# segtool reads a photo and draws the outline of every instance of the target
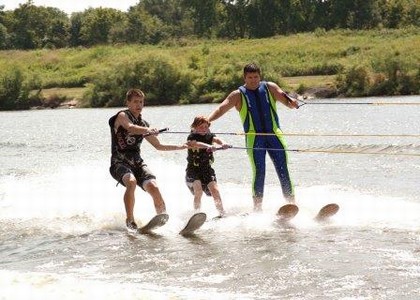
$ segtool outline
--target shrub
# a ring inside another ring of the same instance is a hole
[[[373,83],[369,92],[372,95],[403,95],[418,94],[419,88],[418,72],[417,75],[412,72],[410,73],[406,64],[402,60],[398,54],[393,56],[389,56],[383,59],[378,63],[375,64],[377,68],[378,72],[374,77]]]
[[[0,79],[0,109],[5,110],[21,109],[25,109],[29,108],[28,98],[29,94],[29,90],[24,86],[24,77],[20,69],[14,69],[5,73],[4,77]]]
[[[302,84],[299,84],[298,88],[296,89],[296,93],[301,94],[303,94],[307,89],[307,88],[304,84],[300,83]]]
[[[204,70],[204,74],[194,78],[192,92],[190,96],[191,100],[190,103],[215,102],[219,102],[227,92],[236,88],[242,81],[242,65],[238,63],[233,63],[229,64],[225,64],[218,67],[209,67]],[[204,101],[201,99],[207,99]]]
[[[366,67],[362,66],[355,66],[346,71],[344,74],[340,74],[337,78],[337,82],[338,92],[347,96],[366,96],[370,85],[369,73]]]
[[[90,97],[90,102],[93,107],[102,107],[123,106],[126,91],[130,88],[140,88],[145,92],[148,105],[165,105],[176,104],[187,95],[189,94],[190,85],[188,76],[183,76],[181,73],[169,59],[162,57],[149,56],[135,63],[128,63],[115,67],[113,71],[106,74],[100,74],[96,80],[94,80],[92,91],[86,96]]]

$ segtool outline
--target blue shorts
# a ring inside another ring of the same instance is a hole
[[[123,185],[125,186],[122,179],[125,175],[129,173],[133,174],[137,181],[137,185],[141,187],[144,191],[143,183],[149,180],[156,179],[156,177],[148,168],[146,164],[142,164],[137,167],[131,166],[125,163],[116,163],[112,164],[109,170],[113,178]]]

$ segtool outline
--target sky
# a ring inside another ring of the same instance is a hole
[[[73,12],[81,12],[90,7],[95,8],[102,7],[119,9],[120,10],[126,12],[130,6],[133,6],[139,2],[139,0],[75,0],[71,1],[67,0],[33,0],[33,4],[37,6],[48,6],[57,8],[69,14]],[[19,4],[23,4],[27,2],[26,0],[0,0],[0,6],[5,5],[4,10],[13,10],[19,6]]]

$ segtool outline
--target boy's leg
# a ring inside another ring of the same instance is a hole
[[[153,180],[148,180],[143,183],[143,187],[146,192],[150,194],[153,200],[155,208],[156,213],[159,214],[166,213],[166,206],[162,196],[156,182],[156,180],[152,179]]]
[[[124,185],[126,188],[126,190],[123,197],[125,206],[126,214],[127,221],[130,222],[134,221],[134,216],[133,212],[135,203],[135,192],[137,183],[136,179],[132,173],[127,173],[122,177],[122,181]]]

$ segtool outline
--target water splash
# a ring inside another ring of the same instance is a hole
[[[120,185],[116,187],[116,183],[108,173],[108,166],[101,163],[90,165],[69,166],[61,169],[55,174],[44,174],[35,176],[3,178],[1,184],[0,219],[12,221],[23,226],[38,226],[66,232],[80,232],[104,228],[123,229],[124,212],[122,198],[125,189]],[[410,200],[377,194],[367,194],[339,186],[296,187],[297,200],[300,210],[293,223],[302,227],[318,226],[313,218],[322,206],[332,202],[340,205],[340,210],[333,220],[336,225],[349,226],[370,226],[412,229],[419,228],[419,220],[420,204]],[[236,228],[261,230],[265,228],[272,228],[270,225],[278,208],[285,203],[279,187],[275,185],[267,185],[263,207],[263,212],[259,214],[252,214],[252,200],[249,188],[237,183],[224,182],[219,184],[225,208],[229,214],[239,216],[250,213],[247,217],[229,218],[224,223],[224,230],[232,230]],[[156,175],[170,215],[169,230],[176,232],[193,212],[192,196],[184,183],[184,167],[158,158],[148,163]],[[135,214],[139,220],[147,220],[155,214],[151,197],[139,188],[136,192],[136,201]],[[202,196],[202,210],[207,213],[210,219],[217,214],[212,197]]]

